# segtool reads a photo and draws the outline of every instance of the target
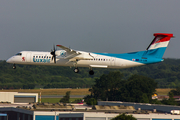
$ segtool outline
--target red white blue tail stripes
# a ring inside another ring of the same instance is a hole
[[[158,33],[156,33],[154,34],[155,38],[154,39],[148,47],[147,50],[155,49],[163,47],[167,47],[171,38],[172,36],[173,38],[173,34]]]

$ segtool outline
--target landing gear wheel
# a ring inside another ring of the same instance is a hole
[[[74,70],[75,73],[78,73],[79,71],[78,67],[77,69],[76,67]]]
[[[90,70],[89,73],[90,75],[94,75],[94,71],[92,70]]]
[[[13,65],[13,69],[16,69],[16,67],[14,63]]]

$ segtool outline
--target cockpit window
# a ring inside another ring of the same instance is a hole
[[[21,57],[22,53],[18,53],[15,55],[20,55]]]

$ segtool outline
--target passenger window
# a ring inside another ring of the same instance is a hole
[[[51,57],[52,56],[48,57],[51,58]]]
[[[32,57],[35,58],[35,56]]]
[[[38,57],[41,58],[41,56]]]
[[[46,58],[46,56],[43,57]]]
[[[47,57],[48,59],[48,56]]]
[[[38,56],[35,57],[38,58]]]

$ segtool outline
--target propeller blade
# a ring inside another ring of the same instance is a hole
[[[54,44],[53,47],[53,51],[52,48],[50,53],[52,56],[52,61],[54,58],[54,63],[56,63],[56,57],[55,53],[56,49]]]
[[[54,58],[54,63],[56,63],[56,55]]]

